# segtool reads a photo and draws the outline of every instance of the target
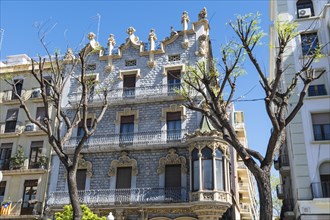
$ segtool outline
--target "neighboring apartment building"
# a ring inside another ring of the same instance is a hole
[[[318,45],[325,46],[322,50],[323,57],[317,60],[312,66],[316,75],[321,71],[325,70],[325,74],[317,80],[308,88],[308,92],[302,108],[295,118],[287,128],[287,137],[286,144],[282,146],[279,152],[279,157],[275,162],[275,167],[281,174],[281,184],[277,187],[278,197],[283,200],[282,213],[281,215],[282,219],[330,219],[330,213],[330,99],[330,44],[330,2],[323,0],[300,0],[296,1],[286,0],[277,0],[270,3],[271,15],[271,20],[294,21],[298,23],[298,31],[299,35],[291,42],[284,56],[284,66],[288,66],[283,79],[283,86],[287,86],[291,81],[293,74],[299,70],[302,62],[304,62],[309,55],[315,51]],[[273,74],[274,68],[274,63],[275,49],[270,52],[270,74]],[[302,87],[301,82],[296,91],[289,102],[294,105],[298,99],[297,93]],[[272,45],[276,45],[276,32],[272,26],[270,36]],[[292,105],[288,105],[288,111],[292,110]]]
[[[22,55],[8,56],[6,61],[0,63],[0,128],[0,169],[3,175],[2,181],[0,183],[0,202],[2,203],[0,217],[2,219],[37,219],[41,217],[44,209],[49,170],[47,168],[49,164],[50,149],[47,136],[33,124],[29,122],[25,113],[20,107],[20,103],[16,95],[14,95],[12,86],[7,83],[5,79],[15,83],[16,90],[26,101],[31,114],[41,121],[42,121],[45,114],[45,109],[43,106],[37,82],[31,74],[31,63],[28,55]]]
[[[126,43],[116,48],[114,36],[110,35],[106,51],[100,51],[90,56],[87,62],[90,79],[99,82],[91,92],[90,102],[98,112],[99,101],[97,92],[100,86],[108,85],[110,106],[93,136],[89,138],[82,152],[77,173],[78,186],[81,202],[85,203],[95,212],[106,217],[111,210],[117,219],[152,219],[156,220],[169,219],[185,220],[200,219],[216,220],[223,219],[256,219],[253,181],[245,166],[237,161],[236,154],[228,144],[221,139],[222,135],[213,129],[209,122],[199,114],[182,106],[184,99],[175,91],[181,88],[181,74],[187,74],[187,66],[193,65],[197,62],[211,58],[211,46],[209,40],[209,24],[206,18],[206,8],[200,12],[198,21],[190,24],[187,12],[183,12],[181,21],[183,28],[179,31],[172,30],[169,37],[162,41],[157,41],[155,30],[150,31],[148,42],[140,42],[133,27],[128,28]],[[49,195],[47,203],[49,216],[69,202],[65,172],[57,156],[52,156],[52,171],[49,184]],[[75,80],[71,80],[68,91],[68,101],[74,109],[80,96]],[[231,116],[236,124],[238,132],[242,132],[242,141],[246,141],[243,115],[231,109]],[[75,132],[77,137],[73,137],[65,146],[68,152],[74,148],[82,131],[79,126]],[[95,35],[91,32],[88,37],[91,42],[86,47],[97,48],[98,43],[94,40]],[[91,112],[90,119],[96,116]],[[70,58],[69,53],[65,58]],[[233,194],[233,189],[238,190]]]

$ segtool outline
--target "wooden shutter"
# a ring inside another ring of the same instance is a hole
[[[129,115],[131,116],[121,116],[121,123],[134,123],[134,115]]]
[[[178,165],[166,165],[165,170],[165,188],[176,188],[181,187],[181,164],[176,164]]]
[[[180,111],[178,112],[167,112],[167,113],[166,117],[168,121],[172,121],[181,120],[181,113]]]
[[[7,121],[17,121],[18,113],[19,109],[9,109],[7,112],[6,122]]]
[[[121,167],[117,168],[116,186],[116,189],[127,189],[131,188],[131,183],[132,167]]]
[[[86,176],[87,178],[86,174],[87,170],[85,169],[78,169],[76,175],[77,185],[77,189],[80,190],[85,190],[86,180]]]
[[[124,75],[123,83],[123,87],[126,88],[133,88],[135,87],[136,79],[136,75],[134,74],[130,74],[132,75]]]

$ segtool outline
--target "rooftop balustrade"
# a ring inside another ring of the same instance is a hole
[[[153,203],[175,203],[184,202],[188,201],[188,193],[186,188],[137,188],[133,189],[110,189],[88,190],[78,191],[79,198],[79,202],[91,206],[100,205],[98,206],[113,204],[121,205],[130,204]],[[52,206],[62,206],[70,203],[69,196],[67,191],[58,191],[54,192],[51,192],[49,197],[47,201],[47,205]]]

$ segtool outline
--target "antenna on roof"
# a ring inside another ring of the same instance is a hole
[[[1,52],[2,43],[5,29],[4,31],[4,29],[0,29],[0,50]]]
[[[98,43],[99,32],[100,26],[100,22],[101,16],[98,12],[96,16],[98,17],[98,22],[97,35],[97,41]]]

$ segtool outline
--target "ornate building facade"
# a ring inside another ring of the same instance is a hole
[[[277,190],[278,198],[283,199],[283,204],[281,214],[281,219],[329,219],[330,215],[329,205],[330,201],[330,116],[329,108],[330,104],[329,88],[330,82],[330,63],[329,59],[330,49],[329,45],[330,37],[330,5],[329,1],[321,0],[300,0],[296,1],[280,0],[270,2],[271,18],[274,21],[293,21],[298,23],[298,34],[296,38],[290,42],[288,49],[284,55],[284,61],[283,65],[288,67],[285,72],[283,80],[283,86],[287,87],[291,82],[292,77],[294,73],[300,70],[301,64],[307,60],[306,58],[311,54],[320,46],[322,47],[321,53],[324,55],[313,64],[313,68],[314,74],[318,74],[324,71],[324,74],[309,87],[303,106],[295,118],[287,128],[287,138],[286,142],[279,151],[279,157],[274,161],[275,169],[279,170],[281,178],[281,184],[277,186]],[[274,61],[276,50],[276,46],[270,52],[270,71],[271,77],[274,77]],[[277,45],[276,32],[273,26],[271,27],[270,40],[272,45]],[[288,107],[289,112],[293,109],[291,104],[295,104],[299,98],[297,93],[293,94]],[[302,83],[298,85],[299,92],[302,87]]]
[[[27,55],[23,55],[8,56],[6,61],[0,63],[0,113],[0,167],[3,177],[0,183],[0,201],[2,205],[0,215],[0,219],[31,219],[42,218],[45,204],[49,170],[50,146],[48,143],[48,136],[35,125],[29,121],[23,109],[20,108],[20,103],[13,90],[16,90],[19,95],[24,99],[30,111],[31,115],[41,122],[45,116],[45,109],[43,106],[39,85],[31,73],[31,64],[30,59]],[[15,89],[9,84],[5,80],[15,84]],[[53,108],[49,108],[50,115]]]

